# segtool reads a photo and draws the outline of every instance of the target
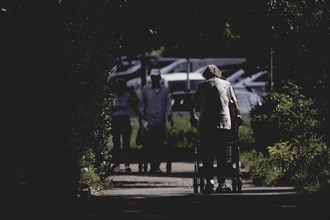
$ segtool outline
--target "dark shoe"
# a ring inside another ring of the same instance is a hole
[[[206,194],[210,194],[214,193],[214,185],[212,184],[206,184],[205,187],[204,192],[202,193]]]
[[[143,173],[141,172],[147,173],[148,171],[147,172],[148,168],[148,164],[146,163],[144,163],[140,162],[138,166],[139,173]]]
[[[126,173],[130,173],[131,172],[131,168],[128,166],[126,166],[125,169]]]
[[[120,166],[118,165],[113,165],[110,169],[113,174],[113,172],[116,173],[120,172]]]
[[[152,174],[162,174],[163,173],[159,168],[157,169],[150,169],[149,173]]]
[[[231,189],[230,188],[225,186],[226,187],[219,187],[221,186],[217,187],[216,192],[217,193],[226,193],[231,192]]]

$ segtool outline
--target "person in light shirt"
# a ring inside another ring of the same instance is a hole
[[[114,84],[114,103],[112,115],[112,120],[111,124],[112,130],[113,152],[112,156],[113,156],[114,165],[112,168],[114,172],[120,172],[120,156],[123,155],[125,166],[125,172],[131,172],[130,163],[130,152],[131,148],[130,144],[131,132],[132,131],[130,117],[129,107],[131,107],[136,114],[139,114],[138,107],[138,100],[136,96],[128,91],[125,80],[119,77]],[[121,144],[123,149],[121,151]]]
[[[222,78],[220,70],[214,65],[208,65],[202,74],[206,80],[200,83],[197,87],[192,97],[192,104],[190,114],[190,121],[193,126],[198,128],[200,141],[201,157],[206,174],[205,179],[206,177],[205,193],[214,193],[213,173],[212,175],[214,157],[217,159],[218,179],[218,186],[216,190],[218,193],[229,191],[225,184],[226,154],[226,144],[231,137],[231,130],[235,120],[239,117],[239,110],[236,96],[230,83]],[[197,108],[200,112],[199,119],[195,114]]]
[[[143,149],[145,153],[145,157],[146,161],[150,163],[150,173],[160,173],[161,150],[164,144],[165,136],[166,119],[173,126],[171,100],[168,88],[160,83],[161,78],[161,74],[159,69],[152,69],[150,74],[151,80],[151,84],[147,84],[143,87],[139,105],[140,113],[140,124],[144,124],[146,126],[146,130],[144,138]]]

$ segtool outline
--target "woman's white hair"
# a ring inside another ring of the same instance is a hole
[[[213,64],[209,64],[211,65],[208,65],[202,74],[202,76],[206,79],[212,78],[213,77],[222,78],[221,76],[221,72],[219,68],[215,65]]]

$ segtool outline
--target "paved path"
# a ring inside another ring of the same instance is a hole
[[[109,196],[113,197],[120,196],[126,196],[143,198],[152,197],[177,196],[182,195],[189,195],[193,193],[192,183],[192,177],[194,170],[194,164],[191,162],[174,162],[172,165],[172,171],[169,175],[165,173],[154,175],[146,173],[139,173],[137,164],[131,164],[132,172],[127,174],[124,169],[111,177],[112,187],[106,190],[97,191],[93,191],[93,195],[98,196]],[[243,179],[243,186],[242,193],[226,193],[230,195],[272,195],[297,194],[293,187],[257,187]],[[160,168],[164,171],[166,170],[165,163],[162,163]],[[226,183],[227,186],[231,186],[231,180],[227,178]],[[217,181],[215,177],[215,183],[217,186]]]
[[[142,174],[138,173],[138,168],[137,164],[132,164],[132,172],[128,174],[123,170],[118,174],[111,177],[113,186],[107,190],[93,191],[92,199],[82,200],[78,205],[73,217],[81,219],[179,219],[224,219],[222,218],[246,219],[329,219],[329,200],[325,203],[318,198],[299,194],[291,187],[257,187],[245,180],[243,183],[243,188],[241,193],[231,193],[204,195],[200,193],[193,193],[192,185],[193,163],[189,162],[177,162],[172,165],[173,169],[171,174],[162,174],[158,175]],[[161,169],[165,171],[165,164],[161,164]],[[229,179],[226,184],[230,185]]]

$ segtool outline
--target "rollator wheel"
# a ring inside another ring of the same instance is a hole
[[[197,177],[194,177],[193,180],[193,185],[194,193],[198,193],[198,181]]]

